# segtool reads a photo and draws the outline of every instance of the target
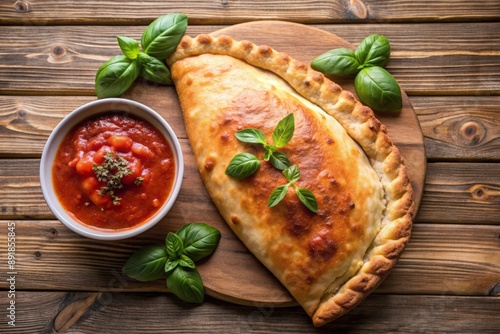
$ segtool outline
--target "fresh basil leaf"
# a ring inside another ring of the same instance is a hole
[[[295,124],[294,126],[294,114],[292,113],[283,118],[277,125],[273,133],[272,138],[274,143],[277,148],[285,146],[289,142],[293,136]]]
[[[268,207],[273,207],[277,205],[285,196],[287,193],[289,186],[289,184],[285,184],[287,185],[282,185],[275,188],[272,192],[269,198],[268,203]]]
[[[375,34],[369,36],[364,39],[356,49],[354,53],[360,65],[359,69],[360,68],[371,66],[377,66],[384,67],[387,63],[389,59],[390,53],[390,44],[388,40],[385,36]]]
[[[297,166],[298,165],[293,165],[284,170],[282,172],[286,178],[286,179],[291,183],[297,182],[300,177],[300,172]]]
[[[266,140],[265,136],[260,130],[252,128],[249,128],[236,132],[235,135],[237,139],[243,142],[255,144],[262,144],[262,145],[266,144]]]
[[[184,301],[194,303],[202,303],[204,299],[204,289],[202,279],[199,273],[196,269],[189,268],[185,268],[181,266],[177,266],[168,276],[167,274],[166,282],[167,288],[178,297]]]
[[[264,150],[264,155],[263,157],[264,161],[269,161],[274,153],[276,149],[276,146],[272,145],[269,145],[265,144],[264,146],[265,152]]]
[[[169,258],[174,259],[179,258],[179,257],[182,253],[184,249],[184,247],[182,239],[175,233],[170,232],[167,234],[166,241],[166,250],[169,257]]]
[[[185,225],[175,233],[182,239],[184,246],[183,254],[187,255],[192,260],[196,262],[209,255],[215,250],[220,239],[221,234],[219,230],[209,225],[202,223],[194,223]]]
[[[185,254],[181,254],[179,261],[179,265],[180,265],[185,268],[191,268],[191,269],[195,268],[195,264],[193,260],[186,255]]]
[[[296,194],[302,203],[311,211],[315,213],[317,212],[318,208],[317,200],[316,199],[313,193],[307,189],[303,188],[296,188]]]
[[[349,75],[358,73],[360,64],[356,58],[354,51],[350,50],[346,48],[337,48],[329,51],[315,58],[311,63],[311,67],[316,70],[326,74],[333,75]]]
[[[138,42],[135,39],[127,37],[121,36],[117,36],[117,40],[120,48],[122,52],[127,58],[132,59],[136,59],[140,51],[140,47]]]
[[[260,164],[259,159],[252,154],[248,153],[242,153],[235,156],[231,161],[225,170],[225,174],[236,178],[241,179],[247,177],[251,175],[259,168]]]
[[[290,167],[291,163],[289,159],[284,153],[280,152],[276,152],[272,153],[269,160],[274,167],[279,170],[284,170]]]
[[[187,16],[183,14],[170,14],[161,16],[151,23],[144,32],[141,39],[142,49],[149,55],[161,60],[166,59],[175,49],[185,33],[188,22]]]
[[[179,258],[173,259],[168,258],[165,264],[164,269],[164,270],[167,275],[172,271],[179,265],[180,261],[180,259]]]
[[[119,55],[112,58],[103,64],[97,71],[95,81],[95,87],[97,98],[117,97],[126,92],[137,78],[140,71],[140,65],[136,60],[132,60],[123,55]]]
[[[355,89],[359,99],[374,110],[384,112],[390,112],[400,110],[402,107],[402,99],[401,90],[397,82],[387,70],[377,66],[367,67],[358,73],[355,79]]]
[[[161,61],[155,58],[150,56],[143,52],[138,54],[138,59],[141,65],[140,75],[147,80],[157,83],[162,84],[171,84],[173,83],[170,72],[166,65]]]
[[[164,245],[152,245],[141,248],[131,255],[122,268],[123,273],[129,277],[142,282],[157,280],[164,275],[164,270],[167,259],[167,253]]]

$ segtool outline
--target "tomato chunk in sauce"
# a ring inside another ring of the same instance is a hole
[[[106,229],[126,229],[139,225],[155,214],[165,202],[172,189],[176,169],[172,148],[160,131],[150,124],[140,119],[121,113],[110,113],[86,120],[74,128],[68,133],[58,149],[52,169],[55,194],[67,212],[82,223],[91,227]]]

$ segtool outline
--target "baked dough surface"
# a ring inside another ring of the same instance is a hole
[[[214,203],[229,226],[249,249],[282,283],[312,318],[315,325],[320,326],[347,312],[380,284],[397,260],[410,235],[413,210],[412,190],[399,152],[389,139],[384,128],[369,109],[354,99],[352,95],[307,66],[266,46],[259,47],[247,41],[238,42],[225,35],[217,38],[201,34],[198,38],[185,37],[168,60],[183,112],[186,128],[202,179]],[[291,112],[295,118],[295,131],[292,140],[280,150],[302,171],[297,185],[312,190],[318,201],[318,214],[310,212],[298,199],[291,188],[277,207],[267,208],[267,201],[274,188],[287,182],[282,173],[263,160],[263,148],[237,141],[234,132],[247,128],[256,128],[262,131],[270,142],[276,123]],[[242,180],[225,175],[226,167],[235,155],[244,152],[254,153],[262,162],[256,174]]]

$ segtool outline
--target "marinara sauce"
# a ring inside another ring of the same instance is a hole
[[[58,149],[52,169],[54,186],[57,197],[67,212],[79,221],[92,227],[104,229],[126,229],[141,224],[156,213],[166,200],[172,189],[175,173],[175,163],[172,148],[161,132],[149,123],[122,113],[111,113],[98,116],[82,122],[71,130],[66,136]]]

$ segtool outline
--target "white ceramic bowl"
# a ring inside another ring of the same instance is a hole
[[[94,101],[81,106],[73,111],[59,123],[49,137],[43,150],[40,167],[40,180],[43,195],[50,209],[59,220],[71,230],[83,236],[101,240],[118,240],[135,236],[147,230],[156,224],[168,213],[175,201],[180,190],[184,171],[184,162],[180,144],[174,132],[164,119],[152,109],[140,103],[130,100],[119,98],[108,98]],[[129,229],[117,230],[95,229],[82,224],[72,218],[60,204],[54,192],[52,176],[52,168],[55,156],[62,140],[71,129],[85,119],[102,113],[120,111],[127,112],[148,122],[154,126],[162,133],[169,143],[174,155],[176,170],[171,192],[168,198],[156,214],[147,221]]]

